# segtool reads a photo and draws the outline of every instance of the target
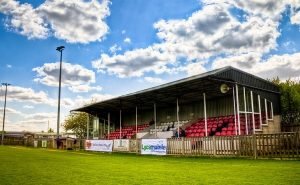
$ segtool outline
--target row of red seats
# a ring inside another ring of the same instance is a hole
[[[227,126],[229,127],[225,127],[220,130],[222,131],[216,132],[215,131],[215,136],[231,136],[236,135],[236,129],[238,129],[234,127],[236,126]],[[245,135],[246,131],[245,133],[246,128],[245,130],[245,125],[240,125],[240,127],[241,135]]]
[[[215,135],[218,136],[227,136],[236,135],[236,129],[238,129],[239,128],[235,128],[235,123],[229,123],[228,125],[223,128],[222,128],[220,132],[216,132]],[[246,120],[244,115],[241,115],[240,118],[240,129],[241,135],[245,135],[246,133]],[[254,129],[252,127],[252,117],[248,116],[246,117],[248,117],[247,121],[248,125],[248,129],[250,130]],[[255,127],[259,127],[260,123],[260,119],[259,115],[256,114],[255,117]],[[264,116],[262,116],[262,121],[264,118]]]
[[[236,135],[236,131],[234,115],[227,115],[229,116],[224,116],[208,118],[207,121],[207,129],[208,135],[225,136],[227,136]],[[197,122],[193,123],[190,127],[186,128],[187,137],[201,137],[205,136],[205,123],[203,118],[202,118],[197,121]],[[240,123],[241,135],[244,135],[246,132],[246,118],[244,115],[240,115]],[[252,117],[253,116],[249,115],[247,117],[248,129],[252,131]],[[260,123],[260,119],[259,115],[255,114],[255,127],[259,129]],[[262,115],[262,121],[266,120],[265,119],[265,117],[263,113]]]
[[[132,126],[126,126],[121,129],[121,138],[125,138],[130,139],[135,135],[136,135],[136,126],[134,125],[130,125]],[[109,134],[111,135],[109,135],[108,139],[120,139],[120,129],[117,129],[113,132]],[[149,125],[147,122],[146,124],[138,125],[137,130],[138,132],[143,130],[148,127],[149,127]]]
[[[225,135],[235,135],[236,130],[234,120],[235,122],[234,115],[227,115],[229,116],[224,116],[208,118],[207,121],[207,131],[208,135],[218,135],[216,136]],[[205,128],[205,123],[203,118],[201,118],[190,126],[186,128],[187,137],[201,137],[205,136],[206,131]],[[245,130],[245,126],[244,122],[245,118],[242,116],[240,120],[241,120],[241,133],[244,134]]]

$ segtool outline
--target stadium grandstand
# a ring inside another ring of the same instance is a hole
[[[90,116],[88,123],[88,138],[93,139],[147,138],[170,138],[175,137],[175,133],[181,128],[186,131],[186,137],[223,136],[248,135],[260,133],[267,134],[280,132],[280,93],[278,87],[269,81],[232,67],[222,68],[161,85],[111,99],[91,104],[74,110],[88,113]]]

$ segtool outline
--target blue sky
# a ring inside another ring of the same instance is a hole
[[[99,0],[48,0],[44,1],[32,0],[25,1],[3,0],[0,3],[0,62],[0,81],[11,83],[8,90],[6,130],[23,130],[36,131],[47,130],[48,121],[51,128],[56,129],[56,120],[58,85],[58,69],[59,53],[54,49],[63,44],[66,48],[63,53],[62,121],[71,109],[96,101],[99,101],[211,70],[230,65],[249,72],[264,78],[272,78],[278,76],[283,80],[290,78],[294,80],[300,80],[300,4],[299,0],[274,1],[270,0],[261,1],[257,0],[246,1],[238,0],[153,0],[149,1],[139,0]],[[1,87],[0,98],[2,106],[4,101],[4,87]],[[1,105],[1,119],[3,110]]]

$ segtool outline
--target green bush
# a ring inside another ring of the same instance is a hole
[[[282,120],[282,124],[285,125],[291,125],[300,124],[300,82],[298,81],[287,80],[285,81],[280,81],[278,77],[271,82],[275,83],[279,87],[281,95],[281,102]]]

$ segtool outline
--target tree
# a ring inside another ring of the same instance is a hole
[[[286,125],[291,125],[295,124],[300,123],[300,82],[294,81],[293,81],[289,79],[283,82],[277,77],[278,78],[272,80],[272,82],[278,86],[280,90],[281,96],[281,103],[282,119],[282,123]]]
[[[76,136],[76,137],[80,138],[84,138],[86,134],[87,127],[87,123],[88,115],[89,114],[81,112],[79,113],[71,113],[66,119],[63,125],[64,129],[67,131],[73,131]]]
[[[54,130],[51,128],[49,128],[47,132],[50,133],[54,133]]]

